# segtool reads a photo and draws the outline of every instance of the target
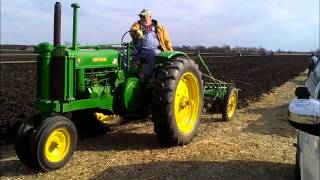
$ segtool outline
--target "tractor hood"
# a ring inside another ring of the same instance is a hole
[[[80,68],[84,66],[87,68],[104,67],[118,67],[119,65],[119,52],[115,50],[102,50],[86,49],[82,49],[74,52],[76,68]]]
[[[75,60],[75,65],[76,69],[81,68],[85,68],[114,67],[118,67],[119,65],[119,58],[120,56],[118,51],[117,50],[109,49],[78,49],[74,50],[65,48],[61,46],[56,48],[55,48],[52,53],[52,57],[53,59],[64,56],[65,57],[71,58]]]

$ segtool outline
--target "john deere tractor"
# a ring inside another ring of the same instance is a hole
[[[76,148],[77,142],[77,129],[89,133],[103,133],[108,129],[110,121],[117,117],[125,117],[129,115],[145,115],[149,113],[154,124],[154,130],[161,142],[171,145],[183,145],[189,143],[195,134],[203,112],[204,98],[207,102],[220,105],[222,117],[225,121],[233,117],[236,109],[238,96],[236,88],[232,85],[214,78],[199,54],[199,61],[209,74],[202,74],[196,62],[188,57],[185,53],[177,51],[163,51],[157,56],[153,78],[149,81],[143,81],[139,75],[140,71],[138,66],[132,63],[131,57],[134,47],[132,43],[121,42],[118,48],[103,48],[115,46],[93,46],[81,47],[77,45],[77,24],[79,4],[72,4],[73,10],[73,40],[72,47],[67,47],[60,44],[61,20],[61,6],[58,1],[55,6],[54,31],[54,45],[46,42],[39,44],[36,48],[37,56],[37,90],[36,107],[39,112],[32,120],[23,122],[18,130],[15,145],[16,152],[21,161],[32,169],[42,171],[51,171],[62,167],[70,160]],[[209,81],[204,83],[201,76],[205,76]]]

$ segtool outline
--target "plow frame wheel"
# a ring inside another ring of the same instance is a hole
[[[221,105],[221,109],[222,119],[225,121],[230,121],[233,117],[235,113],[237,108],[238,98],[238,90],[233,86],[228,86],[226,92],[226,93],[222,100]]]

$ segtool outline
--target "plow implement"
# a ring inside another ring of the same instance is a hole
[[[217,112],[217,110],[221,112],[223,120],[227,121],[231,119],[233,116],[236,110],[238,101],[238,90],[236,89],[234,84],[225,82],[214,78],[210,70],[200,54],[200,52],[195,52],[197,58],[196,60],[199,65],[207,72],[205,73],[201,73],[204,78],[205,76],[206,80],[204,83],[204,87],[203,91],[204,97],[204,112]]]

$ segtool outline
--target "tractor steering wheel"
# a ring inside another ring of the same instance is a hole
[[[132,42],[134,41],[127,42],[129,43],[124,43],[123,41],[125,36],[132,31],[129,31],[131,30],[127,31],[122,35],[121,42],[121,50],[124,51],[125,51],[126,47],[127,46],[134,43]],[[137,52],[137,50],[135,46],[133,46],[135,45],[131,46],[134,52]]]
[[[121,41],[121,49],[120,51],[123,57],[124,57],[123,62],[126,67],[130,62],[131,65],[130,59],[133,63],[132,59],[134,58],[131,56],[135,56],[138,52],[138,51],[134,44],[133,45],[133,41],[125,42],[124,43],[124,39],[129,32],[130,34],[130,31],[126,31],[122,36]],[[132,52],[130,53],[130,57],[128,57],[128,51]],[[128,48],[129,46],[129,50]]]

